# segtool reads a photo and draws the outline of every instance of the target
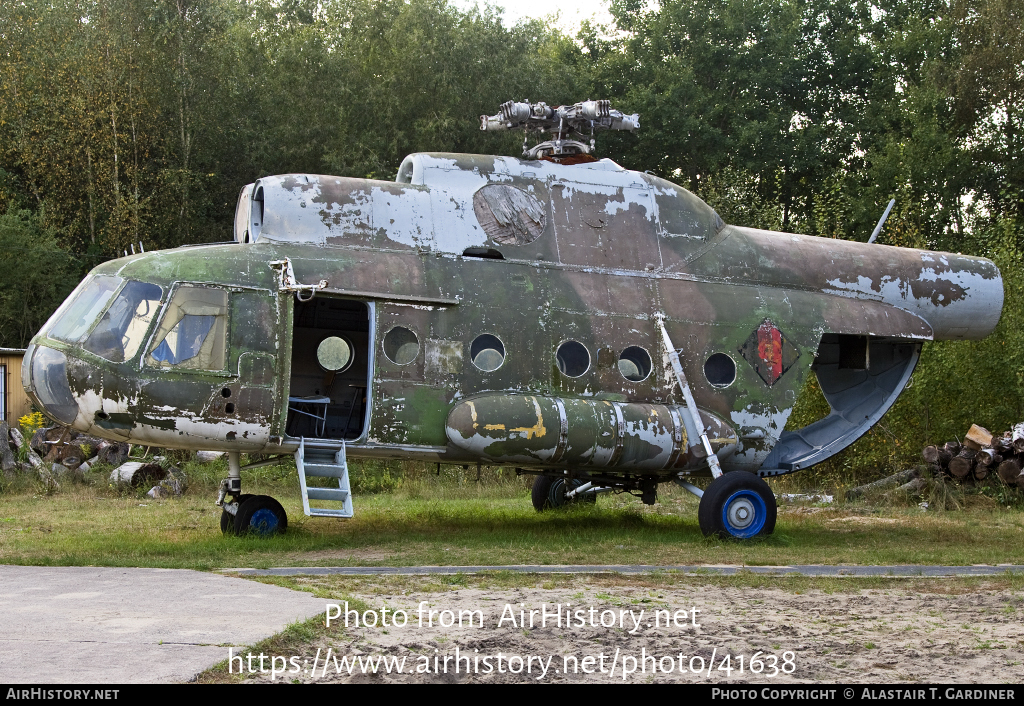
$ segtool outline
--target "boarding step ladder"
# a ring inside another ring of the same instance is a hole
[[[322,440],[306,440],[300,437],[300,444],[295,456],[302,496],[304,513],[308,516],[319,516],[348,518],[353,516],[353,508],[346,456],[345,442],[329,442]],[[338,488],[309,487],[307,481],[308,477],[320,477],[337,478]],[[342,503],[342,507],[330,508],[318,508],[310,507],[310,500],[324,500]]]

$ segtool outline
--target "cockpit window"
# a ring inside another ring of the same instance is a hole
[[[203,370],[224,370],[226,341],[228,292],[221,289],[197,286],[181,286],[174,293],[154,339],[154,344],[147,358],[148,363],[153,366]]]
[[[132,359],[138,351],[142,341],[158,309],[162,294],[162,289],[154,284],[129,280],[101,318],[87,340],[84,347],[88,350],[112,362],[122,362]]]
[[[96,276],[82,286],[79,293],[65,310],[57,315],[56,319],[47,333],[49,337],[71,343],[76,343],[84,336],[103,310],[114,293],[122,283],[122,279],[112,276]]]

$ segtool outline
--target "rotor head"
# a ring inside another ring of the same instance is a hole
[[[575,155],[589,155],[595,145],[594,134],[600,130],[625,130],[631,132],[639,128],[639,114],[625,115],[620,111],[612,109],[608,100],[588,100],[568,106],[549,106],[541,101],[536,103],[508,101],[500,106],[499,113],[492,116],[482,115],[480,129],[484,131],[500,131],[522,129],[528,134],[537,133],[550,135],[551,139],[545,140],[530,148],[524,136],[523,156],[530,159],[565,157]],[[589,145],[582,141],[589,138]]]

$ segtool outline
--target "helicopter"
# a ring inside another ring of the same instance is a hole
[[[612,109],[608,101],[588,100],[567,107],[511,100],[479,123],[484,131],[520,130],[543,138],[519,157],[419,152],[403,159],[394,182],[313,174],[266,176],[240,190],[231,241],[125,255],[93,269],[32,340],[25,354],[23,385],[38,408],[57,421],[98,437],[160,447],[227,452],[229,470],[217,493],[224,533],[285,532],[288,517],[277,499],[242,493],[242,471],[294,457],[306,516],[353,516],[347,458],[411,459],[442,464],[508,466],[534,477],[532,501],[537,510],[595,500],[602,491],[628,492],[654,504],[659,483],[676,482],[700,498],[697,518],[704,534],[744,540],[773,532],[777,500],[764,479],[809,468],[852,444],[883,416],[907,384],[926,340],[983,339],[1000,318],[1004,290],[999,269],[984,258],[727,225],[709,204],[675,183],[593,156],[595,132],[639,129],[639,117]],[[812,372],[832,411],[803,429],[785,429],[798,394]],[[271,455],[242,467],[241,454]],[[692,481],[711,477],[703,491]]]

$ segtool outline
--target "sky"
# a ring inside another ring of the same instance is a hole
[[[560,0],[556,2],[549,0],[492,0],[490,4],[504,8],[503,17],[507,26],[511,26],[521,19],[546,17],[555,13],[559,13],[558,27],[570,35],[574,35],[583,20],[595,18],[597,23],[611,24],[611,16],[608,12],[608,0]],[[462,9],[467,9],[477,4],[477,0],[452,0],[453,4]]]

